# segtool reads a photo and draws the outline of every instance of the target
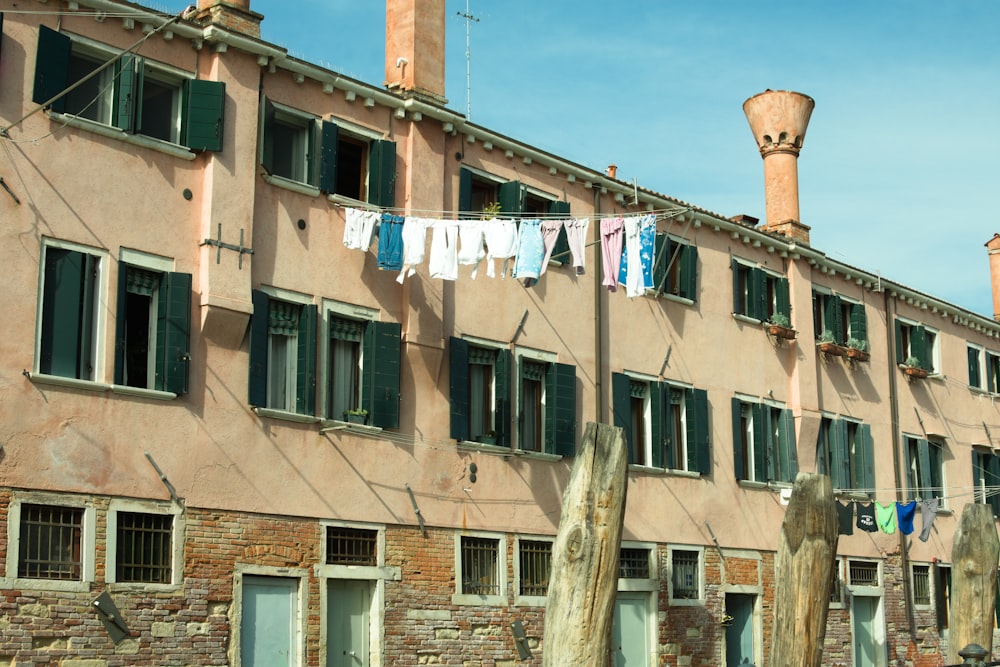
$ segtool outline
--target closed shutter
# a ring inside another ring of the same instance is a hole
[[[969,376],[969,384],[971,387],[982,388],[980,374],[980,358],[981,352],[978,348],[968,347],[967,353]]]
[[[731,259],[731,268],[733,288],[733,313],[746,315],[749,310],[749,304],[744,302],[745,297],[742,293],[740,281],[740,265],[735,259]]]
[[[751,317],[762,321],[768,319],[769,310],[768,305],[767,274],[759,268],[753,268],[751,271],[751,304],[748,314]]]
[[[775,417],[775,412],[769,405],[761,405],[761,413],[764,418],[765,425],[766,451],[766,460],[767,472],[766,481],[778,481],[780,478],[780,472],[781,458],[778,439],[776,436],[779,425],[774,422]]]
[[[673,437],[673,410],[677,408],[671,404],[671,387],[665,383],[650,381],[647,386],[650,414],[650,439],[652,448],[651,461],[651,467],[657,467],[670,468],[676,459],[675,452],[676,444]]]
[[[383,208],[394,208],[395,200],[396,158],[396,146],[393,141],[385,140],[372,140],[369,145],[368,202]]]
[[[125,369],[126,335],[127,309],[128,279],[129,267],[124,261],[119,261],[117,291],[114,360],[113,380],[115,384],[123,385],[125,381],[124,373]]]
[[[115,65],[116,73],[114,88],[114,107],[112,119],[112,125],[126,132],[137,132],[136,119],[140,117],[138,108],[141,103],[142,67],[142,59],[129,53],[124,53]]]
[[[994,516],[1000,516],[1000,493],[996,492],[998,487],[1000,487],[1000,457],[993,455],[988,455],[988,462],[987,487],[991,492],[989,495],[989,503],[992,507]]]
[[[316,154],[320,157],[314,171],[311,167],[308,172],[313,175],[308,182],[318,185],[321,192],[328,193],[336,193],[337,177],[337,159],[339,135],[339,129],[336,124],[326,121],[321,121]]]
[[[867,342],[867,320],[865,307],[863,303],[855,303],[851,305],[850,316],[850,330],[851,336],[861,341]]]
[[[838,419],[833,419],[830,424],[831,468],[829,472],[834,489],[847,489],[851,488],[848,451],[847,444],[847,423]]]
[[[754,470],[752,479],[756,481],[768,481],[768,446],[767,409],[762,404],[756,403],[751,405],[752,413],[752,422]]]
[[[300,310],[297,332],[296,400],[296,412],[300,414],[315,415],[317,339],[317,307],[313,304],[304,304]]]
[[[931,499],[934,495],[933,489],[929,488],[933,485],[931,470],[931,457],[928,439],[917,439],[917,444],[919,477],[918,484],[911,489],[915,494],[919,495],[921,500]]]
[[[860,458],[860,474],[858,479],[859,487],[866,493],[872,494],[875,490],[874,467],[874,458],[873,445],[870,425],[866,424],[860,424],[857,430],[857,436],[859,440],[858,447],[862,456],[855,458]]]
[[[835,295],[826,295],[824,299],[824,317],[825,331],[832,333],[834,342],[842,345],[845,341],[841,340],[842,334],[841,302],[839,297]]]
[[[450,395],[450,437],[457,440],[462,441],[469,439],[470,423],[469,370],[469,345],[467,341],[456,337],[450,337],[449,343],[450,383],[449,387]]]
[[[184,82],[183,92],[184,106],[181,140],[182,144],[194,151],[221,151],[223,147],[224,115],[225,107],[225,83],[220,81],[212,81],[196,79],[189,79]]]
[[[384,428],[398,428],[400,413],[399,405],[401,350],[401,327],[400,323],[372,321],[365,326],[362,355],[363,376],[362,385],[362,407],[369,410],[371,424]]]
[[[687,462],[689,471],[696,471],[704,475],[711,474],[711,458],[708,413],[707,390],[688,388],[686,392],[685,400],[687,415],[688,458]]]
[[[71,41],[69,37],[40,24],[36,57],[32,101],[37,104],[44,104],[67,88],[68,82],[68,68],[71,51]],[[51,102],[51,110],[61,113],[65,111],[65,95]]]
[[[747,463],[745,459],[743,446],[744,432],[742,421],[742,407],[743,403],[737,398],[731,398],[731,405],[733,441],[734,465],[734,471],[736,480],[744,480],[748,479],[747,470]]]
[[[496,395],[495,416],[495,428],[498,446],[510,447],[511,435],[512,407],[512,376],[513,368],[511,351],[507,349],[501,349],[497,351],[495,370],[495,391]]]
[[[545,380],[546,384],[545,445],[545,452],[566,456],[575,455],[576,435],[576,368],[572,364],[550,363],[547,369]]]
[[[157,388],[177,394],[187,394],[189,389],[191,311],[192,285],[192,274],[171,272],[163,274],[159,295],[158,316],[162,323],[158,325],[157,348],[157,373],[162,375],[162,388],[157,377]]]
[[[41,373],[80,379],[93,379],[94,374],[92,350],[93,342],[95,284],[98,258],[85,253],[58,248],[48,247],[45,251],[45,268],[39,367]]]
[[[511,181],[500,184],[498,191],[498,198],[501,210],[499,215],[505,218],[510,217],[518,217],[522,213],[524,206],[525,191],[522,185],[519,181]]]
[[[680,280],[680,296],[696,302],[697,286],[697,248],[692,245],[682,245]]]
[[[274,148],[275,138],[274,133],[276,110],[273,104],[268,98],[264,97],[262,101],[261,118],[261,164],[265,172],[270,175],[274,175]]]
[[[791,319],[790,300],[790,295],[789,284],[787,278],[782,277],[775,280],[775,312]]]
[[[473,174],[469,169],[462,167],[459,173],[459,189],[458,210],[464,213],[470,213],[472,206],[472,182]],[[462,216],[465,217],[475,217],[473,216]]]
[[[250,335],[248,395],[249,405],[257,407],[266,407],[267,387],[268,341],[270,298],[266,293],[258,290],[252,290],[252,297],[253,313],[250,320]]]
[[[630,390],[630,380],[628,376],[622,373],[612,373],[612,425],[623,428],[623,434],[627,444],[628,462],[632,463],[636,461],[634,453],[637,445],[633,441],[633,435],[631,427],[631,418],[630,405],[631,401]]]
[[[794,418],[791,410],[782,409],[779,421],[779,447],[781,458],[781,469],[787,473],[788,478],[780,481],[794,482],[798,471]]]

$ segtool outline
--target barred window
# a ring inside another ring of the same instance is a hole
[[[21,504],[18,577],[29,578],[67,580],[82,580],[81,540],[84,509],[49,505]]]
[[[550,574],[552,543],[544,541],[519,540],[519,563],[520,571],[519,594],[523,596],[546,596]]]
[[[641,548],[623,548],[620,550],[619,569],[619,577],[629,579],[650,579],[649,554],[649,550]]]
[[[869,561],[849,560],[849,578],[851,585],[856,586],[877,586],[879,583],[878,568],[878,563]]]
[[[377,531],[370,529],[358,529],[342,527],[328,526],[326,532],[326,564],[373,566],[377,565]]]
[[[500,575],[498,563],[499,547],[499,540],[495,539],[463,536],[461,540],[461,563],[460,594],[500,596]]]
[[[913,593],[913,603],[916,605],[931,605],[930,577],[930,569],[928,565],[921,565],[913,564],[912,569]]]
[[[118,512],[117,520],[116,581],[121,582],[171,583],[172,575],[172,535],[173,515],[132,512]]]
[[[671,575],[673,599],[698,599],[700,594],[699,587],[699,564],[700,560],[698,551],[674,550],[672,554],[672,571]]]

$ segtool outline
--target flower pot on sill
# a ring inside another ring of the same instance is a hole
[[[481,435],[476,437],[476,441],[482,444],[492,445],[496,445],[496,435]]]
[[[909,378],[922,379],[928,377],[930,371],[916,366],[902,366],[903,371]]]
[[[787,327],[772,323],[767,325],[769,334],[777,338],[788,340],[795,340],[797,333],[792,327]]]
[[[348,423],[355,424],[367,424],[368,415],[364,414],[357,414],[345,413],[345,419]]]
[[[865,362],[869,361],[870,357],[870,353],[864,350],[849,347],[846,352],[846,356],[850,359],[857,361]]]
[[[829,342],[821,342],[816,345],[820,351],[826,354],[834,356],[844,356],[847,349],[835,343]]]

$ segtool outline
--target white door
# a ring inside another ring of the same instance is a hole
[[[367,581],[343,580],[332,579],[327,581],[327,667],[369,667],[371,583]]]
[[[244,575],[242,584],[241,631],[241,667],[294,667],[297,663],[297,652],[295,647],[298,587],[298,580],[289,578]]]
[[[648,594],[619,592],[616,597],[611,649],[612,649],[614,667],[647,667],[649,652]]]
[[[881,619],[879,613],[879,605],[881,598],[873,596],[852,596],[852,626],[854,667],[885,667],[886,663],[884,630],[881,626]]]

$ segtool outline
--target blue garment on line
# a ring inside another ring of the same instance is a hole
[[[404,217],[400,216],[395,216],[385,213],[382,217],[378,232],[379,239],[378,252],[378,267],[382,270],[401,270],[403,266],[403,248],[402,233]]]
[[[908,535],[914,532],[914,520],[917,504],[916,500],[908,503],[897,503],[898,523],[899,529],[904,535]]]
[[[642,283],[644,288],[649,289],[654,288],[653,277],[654,248],[656,229],[654,215],[645,215],[639,224],[640,260],[643,279]],[[623,249],[619,274],[619,284],[626,285],[628,272],[628,259],[627,244],[623,244]]]
[[[519,279],[533,278],[537,279],[540,275],[545,252],[540,220],[522,220],[519,225],[518,248],[513,276]]]

